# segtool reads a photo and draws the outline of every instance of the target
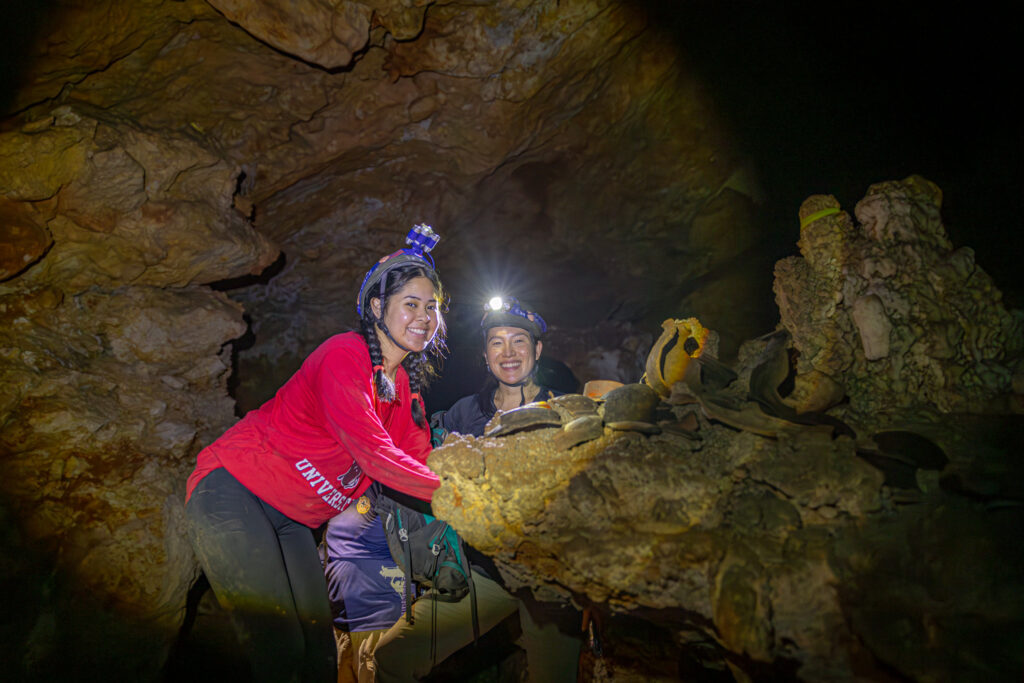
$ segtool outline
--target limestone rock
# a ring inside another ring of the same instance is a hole
[[[771,671],[790,680],[870,681],[894,671],[914,681],[941,678],[950,670],[972,679],[992,669],[1003,674],[1019,670],[1020,600],[1012,596],[1023,582],[999,568],[1016,566],[1012,526],[1023,521],[1019,506],[991,508],[935,486],[906,508],[849,437],[832,438],[815,429],[794,429],[772,439],[703,421],[692,438],[606,431],[601,438],[563,449],[545,432],[527,432],[496,439],[453,436],[427,462],[443,480],[433,499],[434,512],[454,525],[470,544],[493,557],[510,588],[530,588],[542,600],[568,600],[604,613],[608,667],[629,662],[631,648],[646,648],[652,661],[669,661],[679,653],[671,643],[685,643],[709,670],[729,664],[738,680],[755,680]],[[978,585],[968,586],[956,560],[937,566],[963,532],[973,539],[978,570],[967,572]],[[631,643],[622,629],[652,629],[647,646]],[[941,444],[955,444],[959,422],[942,426]],[[1006,627],[1005,636],[984,640],[985,627]],[[932,623],[944,624],[943,631],[929,630]]]
[[[953,249],[943,229],[939,210],[942,193],[931,183],[918,177],[874,185],[856,208],[859,229],[831,197],[811,197],[800,210],[801,219],[814,218],[801,229],[801,255],[777,263],[775,289],[783,325],[793,336],[793,346],[798,353],[797,378],[817,372],[845,388],[854,412],[867,416],[914,407],[934,407],[943,412],[1002,412],[1011,406],[1012,377],[1024,351],[1024,312],[1006,310],[992,281],[975,262],[970,248]]]
[[[82,609],[100,619],[112,611],[138,625],[139,647],[123,660],[143,669],[153,667],[181,619],[184,597],[196,569],[183,532],[183,485],[198,446],[211,440],[235,419],[225,386],[229,360],[222,349],[225,341],[244,332],[239,308],[221,295],[203,289],[167,290],[138,287],[115,291],[92,290],[72,296],[52,287],[0,295],[0,378],[8,389],[0,400],[0,483],[7,511],[19,520],[31,555],[45,551],[54,555],[54,571],[74,579],[49,591],[54,617],[70,624]],[[89,647],[100,647],[89,633],[66,656],[85,657]],[[37,647],[55,647],[53,640],[39,640]],[[112,634],[99,626],[95,637]]]
[[[34,208],[24,204],[14,202],[0,197],[0,281],[13,277],[40,259],[53,243],[52,238],[45,227],[46,217],[38,215]]]
[[[339,3],[322,0],[304,0],[298,3],[272,0],[257,1],[249,0],[209,0],[211,4],[232,21],[242,26],[256,37],[283,51],[330,69],[347,66],[351,62],[353,53],[363,48],[367,43],[373,5],[348,1]]]
[[[886,314],[884,306],[879,298],[875,295],[868,295],[858,298],[852,305],[851,315],[860,337],[864,357],[869,361],[881,359],[887,357],[889,353],[892,325]]]
[[[56,197],[56,210],[45,221],[53,242],[46,258],[24,275],[25,282],[57,283],[73,292],[98,284],[112,288],[126,283],[179,286],[234,277],[262,270],[277,256],[274,247],[242,216],[230,209],[238,171],[181,136],[155,136],[131,125],[109,125],[66,105],[54,131],[28,134],[16,131],[0,134],[0,148],[9,149],[6,168],[22,168],[10,197],[27,201]],[[71,145],[60,156],[51,152],[56,139]],[[53,158],[55,167],[33,163],[36,158]]]

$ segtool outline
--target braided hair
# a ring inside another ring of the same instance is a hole
[[[437,332],[427,347],[420,353],[407,353],[401,364],[409,376],[410,390],[414,397],[410,408],[415,423],[422,428],[428,427],[421,393],[437,374],[436,362],[442,358],[447,349],[445,342],[446,328],[439,309]],[[394,401],[396,396],[395,385],[383,370],[383,355],[377,331],[377,319],[369,302],[378,292],[368,292],[362,304],[361,333],[368,347],[373,368],[373,378],[375,391],[379,399],[388,402]],[[386,312],[389,299],[415,277],[426,277],[432,282],[435,294],[439,302],[444,302],[443,289],[439,279],[433,270],[414,264],[395,267],[384,275],[385,286],[379,309]]]

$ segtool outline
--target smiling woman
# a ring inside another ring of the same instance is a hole
[[[477,394],[461,398],[443,415],[442,423],[446,431],[482,436],[485,425],[498,410],[507,410],[535,400],[541,400],[561,393],[542,386],[535,380],[543,345],[540,338],[548,328],[544,320],[537,312],[528,309],[515,298],[510,297],[489,305],[481,321],[484,338],[484,356],[490,375],[483,387]]]
[[[378,683],[415,680],[429,673],[434,662],[440,662],[474,640],[474,623],[483,634],[517,611],[531,680],[558,681],[576,680],[579,647],[579,613],[565,605],[540,606],[532,601],[524,602],[506,590],[495,564],[487,557],[467,545],[464,550],[471,566],[475,597],[448,602],[415,601],[410,608],[415,617],[412,621],[400,620],[376,638],[371,650]],[[463,398],[442,414],[441,423],[445,430],[480,437],[487,422],[499,409],[506,410],[534,400],[549,398],[557,393],[538,384],[534,378],[542,348],[539,338],[547,329],[542,317],[513,298],[490,303],[481,323],[484,340],[484,357],[491,375],[481,392]]]
[[[218,601],[230,614],[257,681],[334,680],[336,651],[331,631],[332,616],[320,561],[312,530],[345,510],[376,481],[428,502],[439,480],[424,464],[431,445],[420,392],[432,371],[431,356],[443,350],[444,325],[439,311],[444,292],[427,253],[438,238],[428,226],[415,226],[408,239],[412,246],[384,257],[366,274],[357,303],[363,331],[334,335],[318,347],[269,402],[249,414],[202,452],[188,482],[186,507],[193,546]]]
[[[394,380],[395,370],[407,353],[421,353],[433,340],[436,333],[443,325],[439,309],[441,293],[437,289],[434,282],[426,276],[417,274],[423,269],[412,269],[405,274],[409,279],[388,302],[387,309],[382,312],[381,298],[371,298],[371,309],[378,320],[375,325],[386,334],[381,340],[385,371],[389,378]]]
[[[525,329],[516,327],[494,327],[486,330],[485,357],[489,371],[499,383],[494,398],[497,409],[507,410],[522,404],[526,398],[526,387],[529,386],[532,399],[539,389],[532,379],[542,350],[542,342],[533,339],[531,334]]]

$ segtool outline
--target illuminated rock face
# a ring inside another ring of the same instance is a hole
[[[634,374],[648,334],[637,321],[667,317],[693,278],[722,267],[759,239],[754,222],[756,183],[717,122],[683,58],[632,3],[590,0],[503,3],[184,0],[53,2],[38,11],[37,33],[0,127],[0,382],[0,464],[3,519],[19,534],[3,537],[10,556],[38,557],[60,577],[52,587],[28,578],[14,651],[2,653],[15,672],[48,675],[63,641],[50,622],[90,634],[62,656],[98,659],[114,623],[129,615],[141,644],[114,667],[150,670],[182,614],[185,590],[196,569],[181,526],[183,488],[196,452],[236,419],[226,390],[232,341],[246,333],[245,313],[256,342],[238,356],[240,394],[256,401],[274,389],[291,367],[323,338],[354,323],[353,298],[366,267],[396,247],[412,222],[429,221],[444,235],[437,262],[456,304],[474,304],[483,287],[503,284],[557,321],[566,358],[594,355],[589,372]],[[634,341],[624,353],[612,338],[599,350],[577,344],[594,323],[608,319]],[[100,626],[85,629],[67,610],[89,594]],[[750,320],[721,311],[718,327],[742,329]],[[253,279],[276,260],[272,278]]]
[[[0,403],[0,487],[6,519],[16,520],[22,542],[3,552],[53,558],[55,583],[36,596],[27,590],[27,613],[38,607],[41,621],[24,625],[26,654],[5,656],[15,669],[47,678],[63,656],[87,660],[107,649],[106,639],[125,640],[125,668],[152,668],[180,622],[186,591],[196,571],[183,527],[183,485],[198,449],[234,422],[233,404],[225,390],[232,359],[226,342],[245,333],[241,306],[202,284],[261,271],[279,253],[232,204],[239,171],[181,132],[153,132],[135,123],[84,105],[52,106],[31,124],[1,133],[4,234],[12,236],[0,287],[0,380],[5,388]],[[50,634],[37,628],[49,618],[84,636],[63,652],[60,629]],[[109,625],[101,615],[117,616]]]
[[[434,498],[434,509],[460,530],[470,544],[494,556],[511,588],[529,587],[542,599],[569,599],[608,613],[607,651],[622,670],[630,654],[614,624],[620,614],[640,614],[662,625],[678,648],[657,651],[656,659],[679,660],[678,643],[689,643],[706,653],[709,669],[731,654],[737,669],[753,675],[762,668],[798,663],[805,680],[846,680],[855,655],[843,643],[851,639],[836,586],[836,570],[830,563],[831,538],[884,508],[881,473],[853,455],[853,441],[796,435],[777,441],[706,423],[689,438],[667,433],[656,437],[606,430],[605,436],[567,451],[557,451],[547,430],[494,439],[453,437],[429,459],[444,483]],[[651,676],[657,669],[635,663],[621,675]]]
[[[569,449],[558,449],[557,428],[545,428],[498,438],[451,436],[427,461],[443,480],[432,509],[458,529],[467,542],[492,556],[509,587],[530,589],[541,600],[567,601],[603,614],[604,658],[584,660],[585,673],[595,680],[685,679],[681,671],[731,669],[737,680],[857,681],[883,679],[894,671],[909,680],[938,680],[954,672],[968,680],[986,674],[1008,677],[1019,671],[1023,577],[1010,572],[1024,557],[1015,539],[1021,522],[1021,467],[1005,458],[1024,426],[1018,416],[958,416],[948,422],[919,425],[950,460],[927,462],[922,440],[885,441],[897,432],[858,432],[858,439],[831,435],[813,426],[792,423],[773,438],[725,426],[685,405],[674,405],[658,436],[606,429],[603,436]],[[741,381],[716,398],[728,404],[742,404],[748,387]],[[872,439],[887,445],[880,455]]]

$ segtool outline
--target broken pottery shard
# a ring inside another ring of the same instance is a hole
[[[646,434],[657,434],[661,433],[661,428],[657,425],[643,421],[612,421],[605,424],[610,429],[618,431],[633,431]]]
[[[519,407],[496,415],[486,426],[484,436],[489,437],[502,436],[522,431],[548,427],[558,427],[562,424],[560,415],[543,402],[539,402]]]
[[[595,414],[579,417],[565,424],[562,431],[554,436],[553,441],[558,450],[566,450],[582,443],[598,438],[603,434],[604,426],[599,415]]]
[[[588,397],[597,399],[602,397],[610,391],[623,385],[622,382],[611,380],[591,380],[586,383],[583,388],[583,394]]]
[[[567,427],[569,423],[580,417],[591,415],[598,415],[598,410],[599,406],[598,402],[591,398],[580,394],[566,394],[546,400],[546,403],[561,416]]]
[[[703,327],[695,317],[681,320],[667,319],[662,323],[663,333],[655,343],[647,358],[644,381],[660,395],[666,397],[670,395],[672,384],[681,380],[691,359],[700,356],[709,337],[709,330]]]
[[[606,424],[614,422],[638,422],[653,423],[655,419],[655,411],[660,401],[660,397],[657,392],[645,384],[627,384],[606,394],[603,410],[604,419]]]
[[[749,398],[759,403],[766,412],[774,416],[786,416],[793,410],[783,404],[778,392],[778,388],[790,373],[789,356],[787,346],[791,338],[783,329],[770,335],[767,345],[758,358],[749,378]]]

